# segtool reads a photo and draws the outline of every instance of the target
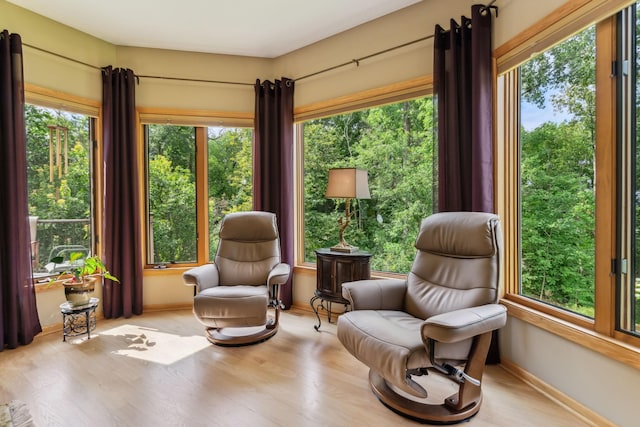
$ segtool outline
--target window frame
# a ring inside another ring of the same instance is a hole
[[[92,218],[91,217],[92,251],[98,254],[102,254],[102,210],[103,198],[95,196],[103,193],[102,170],[103,147],[102,140],[102,107],[101,102],[59,91],[49,89],[25,82],[24,87],[25,103],[43,107],[66,111],[72,113],[85,115],[91,118],[90,123],[89,138],[93,137],[91,144],[90,174]],[[35,293],[56,289],[62,287],[61,281],[51,282],[35,281]]]
[[[142,207],[139,222],[142,232],[142,262],[144,272],[154,272],[172,274],[172,272],[186,270],[192,267],[209,263],[209,239],[199,236],[209,236],[208,211],[208,185],[207,174],[208,166],[207,127],[234,127],[251,128],[254,132],[254,114],[247,113],[215,111],[138,107],[136,111],[139,143],[139,166],[140,202]],[[147,151],[145,136],[145,126],[151,124],[190,126],[195,127],[196,153],[196,215],[197,261],[190,263],[166,264],[164,268],[157,268],[157,264],[148,264],[148,249],[149,232],[147,219],[148,215]]]
[[[616,60],[617,27],[615,13],[634,2],[625,0],[606,2],[598,0],[584,0],[561,7],[549,16],[495,50],[497,103],[496,110],[496,139],[497,211],[502,218],[505,244],[504,285],[502,303],[507,306],[510,315],[636,368],[640,368],[640,338],[616,330],[616,275],[612,273],[612,261],[617,258],[617,134],[617,95],[616,79],[611,78],[611,64]],[[596,61],[596,212],[595,233],[596,237],[595,266],[595,315],[592,319],[519,295],[519,155],[519,101],[517,66],[526,61],[531,55],[549,48],[590,25],[596,22],[596,50],[598,54]]]

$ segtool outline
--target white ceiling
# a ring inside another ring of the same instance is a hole
[[[12,3],[109,42],[118,45],[274,58],[408,6],[422,0],[54,0],[6,0]]]

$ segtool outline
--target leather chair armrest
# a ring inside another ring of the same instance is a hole
[[[439,342],[448,343],[458,342],[475,336],[501,328],[506,324],[507,315],[506,307],[500,304],[489,304],[485,305],[458,310],[437,315],[425,320],[421,328],[422,335],[425,342],[428,337]]]
[[[374,279],[370,280],[363,280],[352,282],[346,282],[342,284],[342,297],[349,301],[353,310],[402,310],[404,306],[404,299],[406,291],[406,280],[398,279]]]
[[[271,270],[268,276],[267,281],[267,285],[271,286],[275,284],[282,284],[286,283],[289,278],[291,269],[289,265],[285,263],[279,263]]]
[[[204,265],[192,268],[183,273],[183,280],[185,285],[190,286],[196,286],[196,293],[198,293],[205,289],[219,285],[219,274],[217,266],[214,264],[204,264]]]

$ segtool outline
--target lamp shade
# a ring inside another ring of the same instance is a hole
[[[370,199],[370,195],[368,183],[368,174],[366,170],[351,168],[338,168],[329,170],[329,175],[325,198],[347,198]]]

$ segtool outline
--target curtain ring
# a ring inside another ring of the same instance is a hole
[[[483,7],[480,9],[480,13],[482,16],[486,16],[488,12],[490,14],[492,9],[495,10],[496,15],[496,19],[499,15],[499,9],[498,7],[491,4],[492,5],[487,5]]]

